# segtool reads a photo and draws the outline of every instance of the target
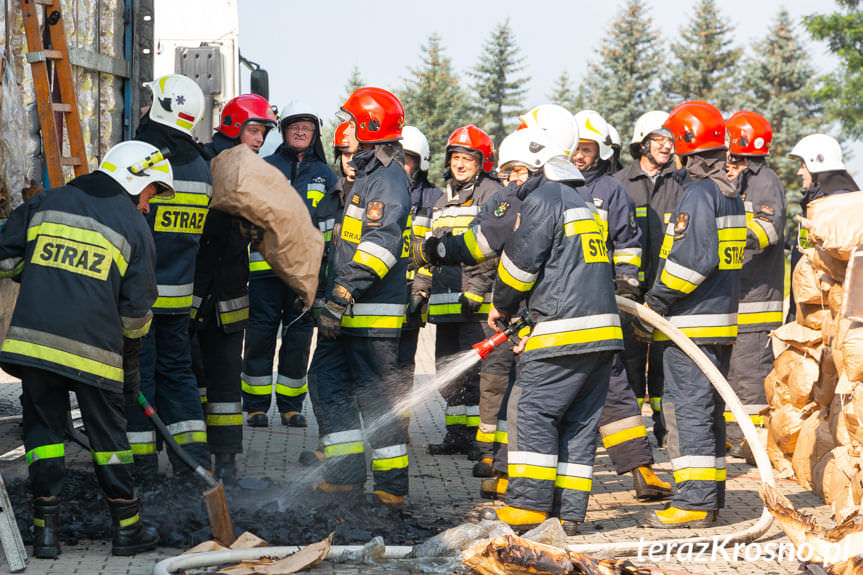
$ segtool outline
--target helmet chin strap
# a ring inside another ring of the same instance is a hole
[[[658,169],[661,169],[668,165],[671,161],[669,157],[669,161],[663,164],[657,161],[655,157],[650,153],[650,145],[649,140],[641,143],[641,149],[642,155]]]

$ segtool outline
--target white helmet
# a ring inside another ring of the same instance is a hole
[[[524,127],[538,127],[546,130],[557,145],[562,149],[568,158],[577,144],[579,131],[573,115],[563,107],[555,104],[545,104],[536,107],[527,112],[520,117]]]
[[[308,103],[302,100],[297,99],[291,101],[282,108],[279,115],[279,127],[281,131],[284,131],[285,126],[289,123],[288,120],[299,120],[301,119],[311,121],[316,125],[320,134],[323,125],[320,117]]]
[[[652,110],[643,114],[636,120],[632,138],[630,145],[630,150],[634,159],[641,155],[641,145],[647,137],[654,133],[658,133],[673,138],[671,132],[663,126],[665,122],[669,117],[669,113],[657,110]]]
[[[621,139],[619,133],[613,125],[607,124],[609,132],[609,136],[611,141],[611,148],[619,150],[621,146]]]
[[[103,158],[97,170],[106,174],[116,181],[132,196],[137,196],[151,183],[155,184],[161,193],[174,193],[172,166],[157,147],[145,142],[132,140],[117,144],[108,151]]]
[[[194,128],[201,120],[204,114],[204,95],[199,85],[192,79],[179,74],[164,76],[146,84],[151,89],[153,96],[153,101],[148,115],[152,121],[171,127],[191,135]]]
[[[520,129],[506,137],[501,144],[500,154],[501,158],[501,165],[516,162],[525,166],[532,171],[536,171],[542,168],[547,178],[556,181],[583,181],[583,177],[580,171],[570,162],[562,148],[554,141],[552,136],[547,130],[536,127],[530,127]]]
[[[406,125],[402,129],[402,138],[401,143],[405,151],[412,153],[418,156],[420,160],[420,164],[419,169],[424,172],[428,171],[430,163],[430,147],[426,137],[417,127]]]
[[[598,112],[591,110],[582,110],[574,115],[578,128],[579,140],[587,140],[597,142],[599,150],[599,158],[602,160],[607,160],[611,158],[613,151],[610,143],[612,143],[607,123]]]
[[[788,156],[803,161],[811,174],[829,171],[846,169],[843,159],[842,151],[838,141],[829,135],[821,134],[810,134],[801,139],[792,149]]]

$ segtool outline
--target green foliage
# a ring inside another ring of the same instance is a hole
[[[324,115],[324,125],[322,133],[322,139],[325,152],[327,155],[327,160],[331,165],[336,173],[339,174],[339,166],[333,154],[333,140],[336,127],[343,121],[333,114],[331,115]],[[344,92],[340,100],[340,105],[357,89],[366,85],[360,72],[359,68],[355,65],[352,69],[351,73],[344,86]]]
[[[799,161],[788,158],[788,153],[803,136],[820,130],[823,122],[822,108],[813,95],[815,73],[807,49],[798,37],[792,20],[787,10],[781,8],[763,40],[755,42],[744,62],[743,92],[741,96],[741,108],[753,110],[765,116],[771,124],[774,136],[770,151],[769,164],[777,173],[785,186],[789,207],[789,228],[794,231],[797,225],[792,216],[799,212],[800,179],[796,174],[799,167]]]
[[[404,87],[397,94],[404,106],[407,124],[415,126],[425,134],[430,144],[431,154],[430,180],[440,185],[444,168],[444,158],[446,143],[449,136],[457,127],[471,123],[469,98],[460,85],[458,75],[453,71],[450,59],[445,55],[440,36],[432,33],[421,47],[421,61],[419,67],[410,69],[410,75],[405,81]]]
[[[530,79],[528,76],[515,77],[526,68],[523,63],[525,58],[521,55],[508,19],[496,27],[483,45],[478,64],[467,74],[475,80],[473,87],[477,119],[476,124],[489,134],[494,142],[499,145],[503,138],[514,128],[515,120],[519,114],[523,112],[523,98],[527,91],[526,86]]]
[[[577,111],[577,95],[573,90],[571,86],[571,80],[567,71],[563,70],[556,80],[552,91],[548,96],[550,102],[561,106],[572,112]]]
[[[741,57],[741,50],[732,46],[734,29],[718,11],[715,0],[699,0],[688,23],[680,30],[679,39],[670,46],[675,59],[663,80],[663,88],[675,104],[690,100],[704,100],[714,105],[725,113],[733,111],[736,103],[735,76],[739,74],[737,65]]]
[[[829,119],[840,122],[845,138],[858,139],[863,133],[863,100],[860,96],[863,91],[863,12],[859,8],[859,0],[836,0],[843,11],[830,14],[816,14],[805,17],[804,22],[813,38],[827,41],[829,48],[840,60],[840,69],[825,76],[821,87],[817,93],[817,98],[825,105]]]
[[[643,0],[628,0],[612,25],[600,47],[596,51],[601,61],[589,64],[587,76],[579,89],[576,104],[571,110],[592,109],[598,112],[618,130],[625,141],[625,134],[630,134],[636,119],[646,111],[664,106],[664,100],[658,90],[659,72],[663,67],[663,57],[658,33],[654,29]]]

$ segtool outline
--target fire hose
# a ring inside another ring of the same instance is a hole
[[[738,423],[748,444],[752,450],[762,482],[775,486],[772,468],[766,449],[757,436],[755,427],[735,393],[719,370],[691,340],[667,320],[652,310],[631,300],[617,296],[616,300],[620,310],[636,317],[667,335],[699,368],[707,377],[720,395]],[[245,549],[192,554],[169,558],[158,563],[153,570],[154,575],[169,575],[176,570],[206,567],[231,562],[264,558],[281,558],[300,550],[297,546]],[[718,536],[723,544],[749,543],[764,535],[773,523],[773,515],[764,507],[758,521],[746,529],[723,537],[717,535],[664,539],[650,542],[650,549],[656,553],[685,544],[695,545],[713,543]],[[611,543],[588,543],[568,545],[566,550],[583,554],[608,553],[627,555],[636,553],[644,548],[644,541],[627,541]],[[387,546],[384,558],[397,558],[407,556],[412,548],[408,546]],[[360,548],[352,546],[333,546],[326,558],[333,559]],[[481,354],[480,344],[491,341],[491,347],[499,346],[502,332],[515,333],[515,321],[509,330],[503,330],[475,347]]]

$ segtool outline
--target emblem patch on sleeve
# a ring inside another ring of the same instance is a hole
[[[495,217],[502,217],[507,211],[511,204],[509,201],[502,201],[497,207],[494,212]]]
[[[384,206],[383,202],[377,201],[372,201],[367,204],[366,211],[366,216],[369,221],[378,221],[382,219],[384,214]]]
[[[677,217],[674,229],[674,233],[677,235],[683,234],[686,230],[688,226],[690,219],[690,215],[687,213],[680,213]]]

